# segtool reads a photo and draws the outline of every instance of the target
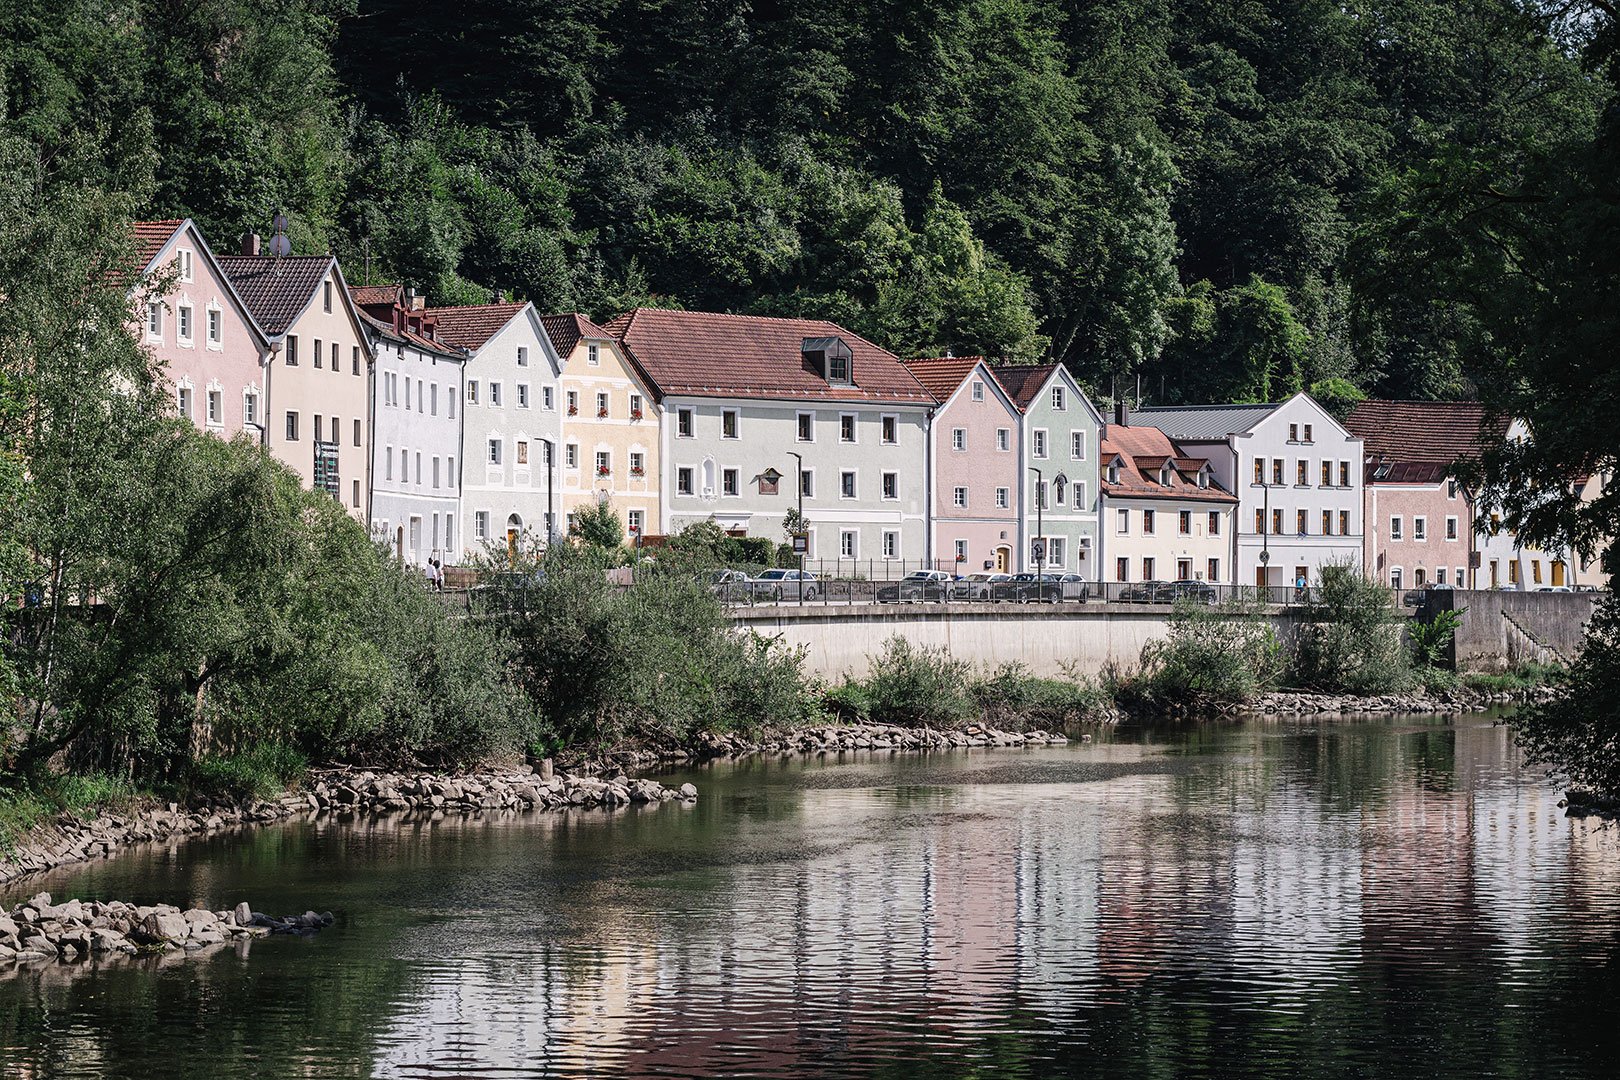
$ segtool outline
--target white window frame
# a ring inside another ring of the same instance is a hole
[[[600,346],[595,343],[587,343],[586,357],[588,366],[600,366]]]
[[[885,445],[899,445],[899,415],[894,413],[880,414],[880,444]]]
[[[542,408],[546,411],[554,411],[555,407],[555,399],[553,387],[549,386],[542,386]]]
[[[1392,515],[1389,520],[1389,525],[1388,540],[1391,542],[1404,542],[1404,524],[1402,515]]]
[[[953,486],[952,499],[952,507],[958,509],[967,509],[969,501],[969,488],[964,485]]]
[[[145,331],[147,341],[161,342],[163,337],[164,311],[164,304],[160,301],[149,301],[147,305],[147,313]]]
[[[850,500],[857,500],[859,495],[858,470],[841,470],[839,493],[841,499]]]
[[[527,409],[531,408],[530,389],[529,383],[515,383],[517,399],[517,407],[521,409]]]
[[[1031,435],[1031,456],[1037,460],[1047,460],[1049,447],[1048,433],[1047,429],[1033,429]]]
[[[475,379],[467,380],[466,387],[466,400],[468,405],[475,405],[479,404],[479,381]]]
[[[205,308],[205,345],[209,350],[220,351],[223,347],[223,309],[215,303],[209,303]]]
[[[956,452],[964,452],[966,449],[966,428],[952,428],[951,442],[952,450]]]
[[[503,447],[503,440],[496,438],[487,439],[487,446],[486,465],[498,467],[503,465],[504,454]]]
[[[1006,487],[997,487],[995,490],[995,507],[998,509],[1010,509],[1010,488]]]
[[[224,423],[223,404],[223,392],[219,387],[213,386],[205,389],[205,421],[211,427],[222,427]]]
[[[859,559],[859,534],[857,530],[840,530],[840,558]]]
[[[474,529],[475,539],[481,541],[487,540],[489,536],[489,510],[476,510],[474,514]]]
[[[900,544],[901,534],[897,531],[886,529],[883,533],[883,558],[887,560],[899,559],[902,557]]]
[[[953,553],[958,562],[966,562],[968,555],[968,541],[965,539],[955,539],[953,546]]]
[[[880,497],[886,501],[899,501],[898,486],[898,472],[892,471],[884,471],[881,475]]]
[[[1086,460],[1086,431],[1071,429],[1071,443],[1070,452],[1071,460],[1077,460],[1082,461]]]
[[[675,495],[680,496],[695,496],[695,466],[677,466],[675,470]]]
[[[735,440],[740,439],[740,409],[722,409],[721,414],[721,438],[725,440]],[[731,434],[726,433],[728,417],[731,425]]]
[[[579,443],[570,441],[564,444],[565,454],[564,467],[569,470],[577,470],[579,467]]]
[[[259,416],[259,394],[255,386],[243,389],[243,418],[245,427],[262,423]]]
[[[1418,515],[1413,517],[1413,542],[1426,542],[1428,538],[1427,533],[1427,521],[1426,516]]]
[[[194,254],[190,249],[180,248],[177,251],[177,257],[179,280],[184,283],[191,283],[195,282],[194,265]]]
[[[1061,412],[1066,411],[1066,388],[1060,383],[1054,385],[1051,389],[1051,406],[1052,410]]]
[[[1007,428],[997,428],[996,447],[999,452],[1011,452],[1011,429]]]
[[[175,399],[177,412],[180,416],[189,421],[194,421],[194,388],[189,381],[182,381],[175,386],[176,395]]]
[[[815,498],[815,467],[809,467],[802,470],[800,482],[803,497],[809,499]]]
[[[1116,509],[1116,535],[1130,535],[1130,512],[1128,508],[1121,507]]]
[[[974,402],[981,402],[985,400],[985,388],[982,380],[973,380],[971,388],[971,400]]]
[[[520,345],[516,347],[516,365],[519,367],[528,367],[528,353],[527,346]]]
[[[796,441],[807,443],[814,442],[815,427],[814,412],[798,411],[795,422]]]
[[[500,407],[502,403],[501,396],[501,383],[493,380],[488,383],[488,398],[490,407]]]
[[[725,497],[741,497],[740,470],[734,466],[721,469],[721,475],[720,496]],[[732,489],[727,490],[728,486]]]
[[[1445,519],[1445,525],[1446,529],[1445,538],[1448,542],[1453,542],[1460,539],[1459,522],[1458,516],[1453,515],[1447,515]]]
[[[858,419],[856,413],[839,413],[839,439],[840,443],[853,445],[858,443]]]

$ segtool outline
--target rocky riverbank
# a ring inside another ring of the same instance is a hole
[[[335,922],[331,912],[274,918],[253,911],[245,901],[231,910],[183,909],[170,905],[142,906],[116,901],[107,902],[71,900],[54,905],[51,894],[42,892],[0,917],[0,964],[60,961],[69,963],[111,955],[199,950],[268,935],[312,933]]]
[[[1264,694],[1242,712],[1253,714],[1447,713],[1483,710],[1497,705],[1531,703],[1549,699],[1556,692],[1552,687],[1543,686],[1524,691],[1486,692],[1460,688],[1432,694],[1422,691],[1365,697],[1345,694],[1322,694],[1299,691],[1277,691]]]
[[[601,758],[573,763],[575,769],[588,772],[614,768],[638,768],[757,754],[815,754],[845,751],[917,751],[977,747],[1019,747],[1068,743],[1067,735],[1038,729],[1014,733],[976,724],[957,729],[914,728],[876,724],[829,724],[785,731],[767,732],[753,738],[740,734],[705,734],[692,748],[648,747],[621,748]]]
[[[69,812],[38,828],[0,861],[0,886],[35,871],[106,856],[129,843],[167,839],[278,821],[305,815],[351,816],[360,814],[417,813],[435,817],[452,814],[607,808],[697,799],[697,789],[688,783],[674,790],[649,779],[632,779],[615,770],[603,775],[542,775],[528,765],[452,776],[335,769],[316,770],[302,789],[269,800],[195,797],[184,803],[150,804],[125,813],[105,814],[91,819]]]

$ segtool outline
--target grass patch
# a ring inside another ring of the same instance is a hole
[[[0,853],[10,854],[29,831],[59,813],[124,809],[141,794],[125,780],[103,774],[51,774],[39,779],[23,781],[16,787],[0,788]]]
[[[1508,693],[1525,691],[1557,681],[1565,675],[1565,669],[1560,665],[1551,665],[1529,662],[1507,672],[1498,674],[1470,673],[1461,677],[1462,684],[1471,690],[1488,693]]]
[[[252,798],[267,799],[277,795],[308,774],[309,758],[295,749],[282,746],[267,746],[238,754],[203,758],[194,764],[191,777],[192,788],[195,792],[206,795],[224,795],[240,800]]]

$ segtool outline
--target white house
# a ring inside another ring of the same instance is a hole
[[[1325,564],[1350,562],[1359,567],[1363,560],[1363,443],[1309,396],[1302,392],[1279,404],[1145,408],[1130,413],[1130,423],[1156,426],[1192,455],[1209,458],[1220,486],[1238,496],[1235,558],[1237,583],[1276,586],[1319,583],[1319,568]]]
[[[485,305],[432,308],[427,313],[437,321],[439,340],[469,353],[465,371],[461,532],[461,556],[467,557],[487,543],[513,545],[526,531],[547,540],[556,535],[562,489],[556,450],[561,436],[560,361],[532,303],[500,302]]]
[[[460,408],[466,353],[440,340],[436,320],[425,312],[421,296],[392,286],[353,289],[371,331],[376,353],[373,389],[372,533],[385,541],[394,555],[410,565],[421,565],[430,560],[459,562],[463,412]]]

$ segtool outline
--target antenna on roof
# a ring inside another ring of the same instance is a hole
[[[287,218],[283,213],[278,212],[274,216],[272,224],[273,234],[269,242],[269,248],[270,254],[279,259],[290,254],[290,241],[286,234]]]

